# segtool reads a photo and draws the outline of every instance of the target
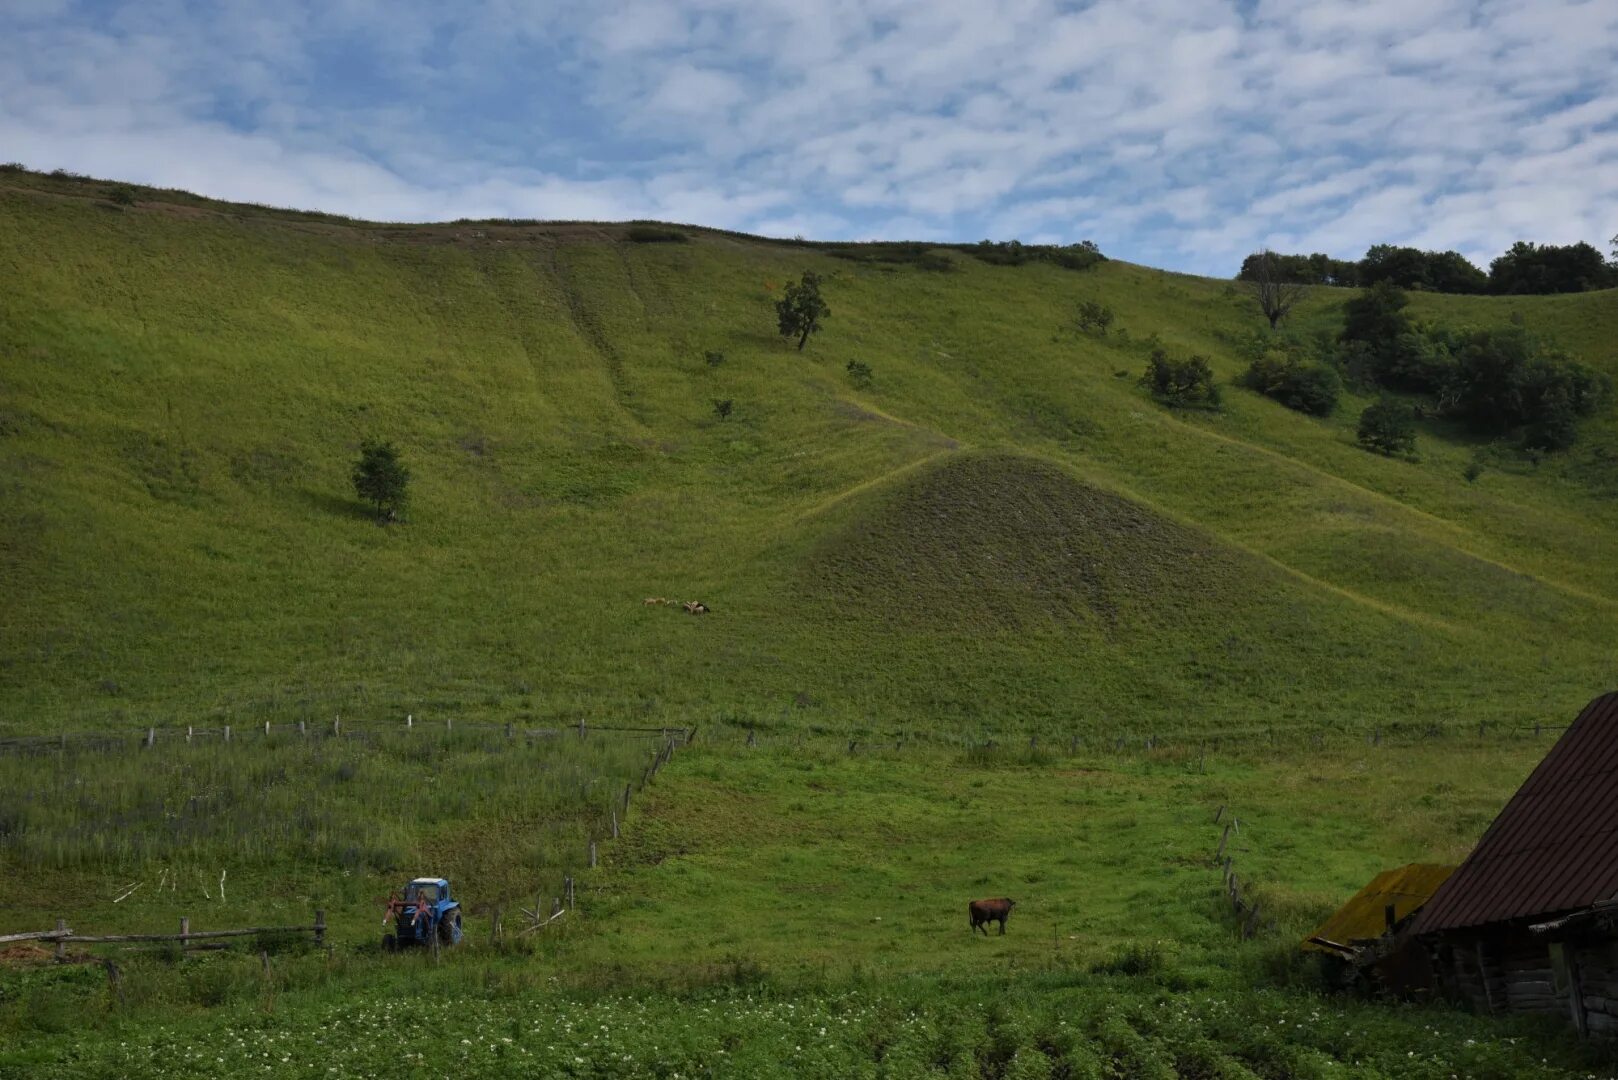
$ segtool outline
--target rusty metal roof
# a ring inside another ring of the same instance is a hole
[[[1598,697],[1587,706],[1499,814],[1471,854],[1418,914],[1412,930],[1420,934],[1567,912],[1618,896],[1618,691]]]
[[[1403,867],[1382,872],[1356,894],[1309,936],[1345,944],[1380,937],[1386,930],[1386,906],[1394,905],[1396,921],[1404,919],[1427,903],[1441,885],[1455,870],[1454,866],[1431,864],[1410,864]],[[1328,951],[1306,938],[1302,946],[1305,950]]]

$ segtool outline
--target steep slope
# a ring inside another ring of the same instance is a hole
[[[612,225],[375,227],[157,194],[119,210],[82,185],[25,175],[0,186],[0,586],[0,728],[29,730],[228,714],[249,718],[371,711],[557,718],[672,713],[830,726],[971,728],[1261,725],[1321,714],[1346,723],[1406,717],[1515,719],[1570,707],[1618,677],[1618,510],[1605,457],[1611,417],[1569,458],[1492,467],[1474,484],[1460,475],[1478,447],[1426,434],[1419,464],[1365,455],[1351,441],[1356,403],[1320,422],[1232,388],[1222,415],[1179,416],[1150,402],[1134,384],[1154,334],[1174,352],[1203,351],[1226,380],[1241,370],[1234,345],[1260,324],[1232,286],[1112,262],[1082,274],[1044,265],[995,268],[957,254],[954,273],[842,261],[812,249],[690,229],[691,243],[635,244]],[[1497,301],[1424,297],[1424,311],[1563,328],[1589,361],[1615,371],[1613,295]],[[378,529],[351,496],[347,478],[360,438],[397,440],[416,476],[409,524]],[[805,266],[823,272],[834,316],[802,355],[775,336],[769,299]],[[1122,330],[1100,340],[1068,330],[1073,304],[1089,297],[1113,306]],[[918,530],[915,524],[966,491],[967,533]],[[1296,319],[1301,330],[1330,325],[1345,296],[1323,289]],[[702,620],[640,602],[646,596],[705,599],[715,612]],[[851,386],[843,367],[857,358],[875,371],[870,387]],[[1014,561],[965,582],[1000,551]],[[923,602],[900,603],[919,579]]]

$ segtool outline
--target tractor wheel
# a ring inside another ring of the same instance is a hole
[[[397,937],[392,933],[385,933],[382,937],[382,947],[385,952],[394,952],[398,947]]]
[[[437,927],[440,944],[446,946],[451,946],[457,943],[460,937],[461,919],[461,909],[457,908],[442,915]]]

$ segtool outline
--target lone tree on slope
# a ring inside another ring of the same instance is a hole
[[[1251,268],[1244,264],[1244,270],[1251,270],[1246,285],[1274,331],[1277,325],[1307,293],[1307,285],[1294,281],[1289,281],[1281,260],[1274,252],[1266,248],[1249,259]]]
[[[820,276],[812,271],[805,271],[800,282],[788,285],[782,298],[775,302],[780,334],[787,337],[798,336],[798,351],[804,348],[810,335],[820,329],[820,320],[830,317],[830,309],[819,294]]]
[[[398,452],[392,443],[369,438],[362,443],[361,456],[354,468],[352,478],[356,494],[376,508],[380,522],[385,523],[397,520],[406,505],[410,470],[400,461]]]

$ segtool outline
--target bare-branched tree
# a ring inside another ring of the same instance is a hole
[[[1286,280],[1280,260],[1273,251],[1266,248],[1257,254],[1251,261],[1253,265],[1251,276],[1245,283],[1273,330],[1281,319],[1286,316],[1307,293],[1307,286],[1301,283]]]

